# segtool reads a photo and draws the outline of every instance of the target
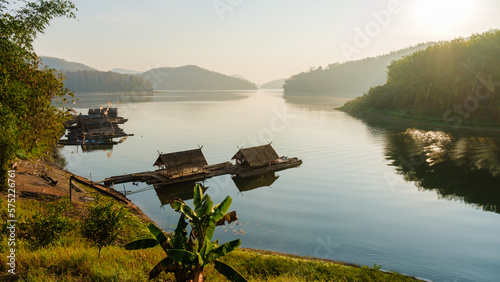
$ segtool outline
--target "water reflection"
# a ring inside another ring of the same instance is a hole
[[[267,173],[255,176],[247,177],[243,178],[237,177],[236,176],[232,177],[233,181],[240,192],[248,191],[263,187],[268,187],[272,185],[279,177],[279,175],[276,175],[275,172],[269,172]]]
[[[154,185],[154,189],[160,201],[162,206],[170,204],[170,201],[176,198],[179,198],[185,201],[190,200],[194,198],[194,188],[197,183],[194,181],[192,182],[185,182],[177,184],[171,184],[167,185],[157,184]],[[208,188],[201,184],[200,185],[204,193]]]
[[[142,103],[149,102],[153,101],[154,92],[137,92],[139,93],[130,92],[101,93],[99,93],[76,93],[75,98],[79,100],[72,107],[85,108],[90,108],[109,105],[110,103],[113,105],[121,104],[138,103]]]
[[[283,98],[285,102],[296,107],[301,108],[312,110],[332,110],[345,104],[350,98],[341,97],[319,96],[296,96],[284,95]]]
[[[436,191],[440,197],[451,200],[459,200],[485,210],[499,213],[500,201],[500,142],[497,138],[470,136],[460,136],[454,137],[449,133],[438,131],[427,131],[416,129],[409,129],[403,132],[395,133],[389,133],[386,146],[386,156],[404,177],[406,181],[413,181],[419,189]]]
[[[81,148],[83,152],[87,152],[88,153],[96,151],[105,151],[109,153],[109,152],[113,150],[113,144],[109,144],[105,145],[81,145]]]

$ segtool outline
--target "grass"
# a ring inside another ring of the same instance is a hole
[[[150,237],[146,222],[128,210],[125,211],[126,220],[123,232],[116,245],[104,247],[98,259],[98,248],[93,246],[82,237],[78,229],[78,222],[85,210],[85,206],[80,203],[71,203],[63,213],[70,221],[74,228],[64,234],[54,243],[47,247],[33,249],[25,240],[18,238],[16,244],[17,276],[12,275],[7,272],[7,240],[3,237],[0,261],[0,281],[147,281],[149,271],[166,256],[160,246],[146,250],[127,251],[120,245],[142,238]],[[384,273],[376,268],[347,266],[330,262],[246,249],[238,249],[221,259],[231,265],[251,281],[414,281],[414,279],[394,273]],[[47,202],[38,200],[26,199],[17,199],[19,221],[26,220],[38,212],[46,209]],[[205,270],[206,281],[227,281],[210,265]],[[174,281],[173,275],[162,274],[153,281]],[[102,197],[103,200],[112,201],[110,198]],[[2,210],[0,212],[3,218],[6,212]],[[22,230],[18,230],[18,235],[22,234]]]

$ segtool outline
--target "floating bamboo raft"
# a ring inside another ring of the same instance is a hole
[[[134,134],[127,134],[117,125],[125,123],[127,119],[118,116],[118,110],[114,108],[100,109],[89,109],[88,115],[74,115],[65,123],[65,127],[68,131],[66,135],[66,139],[61,139],[58,144],[67,145],[115,145],[120,142],[113,141],[113,138],[118,138],[132,136]]]
[[[166,174],[164,170],[159,170],[114,176],[104,179],[101,183],[107,186],[111,186],[118,184],[132,182],[144,182],[148,184],[171,184],[192,181],[200,181],[217,176],[228,174],[242,178],[258,175],[270,172],[283,170],[301,165],[303,161],[296,158],[280,158],[274,163],[267,166],[256,168],[251,168],[240,165],[235,165],[230,162],[226,162],[212,165],[207,165],[202,168],[190,169],[183,170],[182,172],[171,175]]]

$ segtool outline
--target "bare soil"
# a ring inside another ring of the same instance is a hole
[[[15,181],[16,185],[16,193],[18,197],[35,199],[43,201],[53,201],[65,197],[69,197],[69,191],[70,177],[75,175],[70,172],[59,167],[50,162],[43,160],[19,160],[12,166],[16,171]],[[103,190],[98,190],[90,185],[85,185],[72,180],[71,201],[82,207],[84,202],[92,201],[97,193],[103,194]],[[123,196],[119,202],[146,221],[153,222],[142,211],[125,197]],[[87,180],[90,184],[93,181]]]

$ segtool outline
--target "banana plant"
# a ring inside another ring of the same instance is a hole
[[[135,250],[149,248],[160,245],[168,256],[158,263],[149,273],[149,278],[153,279],[163,272],[173,272],[177,281],[192,281],[199,282],[204,281],[203,271],[205,266],[213,263],[216,270],[232,281],[248,281],[232,267],[218,260],[221,257],[237,248],[242,242],[238,239],[219,245],[218,240],[211,241],[216,227],[237,220],[237,214],[233,211],[228,213],[232,200],[228,195],[220,204],[214,206],[210,196],[204,195],[200,186],[196,185],[194,189],[193,210],[180,199],[171,200],[171,207],[181,214],[178,224],[172,236],[167,236],[157,227],[151,223],[147,226],[155,239],[141,239],[125,245],[126,250]],[[188,235],[187,229],[188,221],[191,226],[191,231]]]

